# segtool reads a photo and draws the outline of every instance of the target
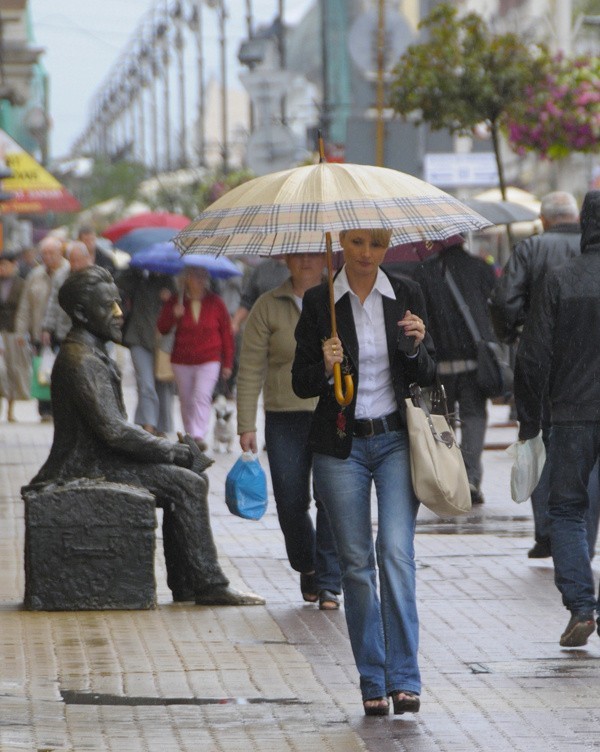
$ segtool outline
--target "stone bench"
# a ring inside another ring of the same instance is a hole
[[[156,605],[156,588],[154,570],[156,511],[154,495],[141,488],[97,480],[82,479],[60,485],[54,484],[37,489],[25,487],[22,493],[25,505],[25,608],[31,610],[63,611],[118,609],[150,609]]]

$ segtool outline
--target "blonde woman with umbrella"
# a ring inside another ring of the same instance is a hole
[[[296,333],[297,346],[292,371],[293,390],[301,398],[319,397],[309,436],[316,493],[328,511],[341,566],[346,618],[352,648],[359,673],[365,715],[388,715],[390,695],[395,714],[419,711],[421,682],[418,664],[418,626],[414,540],[418,503],[412,488],[404,402],[411,382],[425,386],[433,383],[435,372],[432,340],[426,333],[425,303],[419,286],[408,278],[392,279],[379,268],[388,247],[391,233],[381,229],[355,229],[339,233],[345,263],[332,285],[338,334],[332,337],[327,284],[307,291]],[[356,389],[349,403],[340,405],[332,378],[335,365],[352,378]],[[371,516],[371,490],[374,483],[377,497],[378,531],[374,545]]]

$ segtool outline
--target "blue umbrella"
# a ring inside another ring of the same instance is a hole
[[[127,233],[117,240],[115,244],[117,248],[128,253],[133,256],[142,251],[148,250],[153,246],[163,241],[171,240],[177,232],[175,228],[161,227],[150,227],[146,228],[138,228]]]
[[[137,253],[130,262],[130,267],[144,269],[153,272],[168,274],[179,274],[187,267],[204,268],[214,278],[226,279],[235,276],[241,276],[242,273],[231,260],[223,256],[217,257],[210,255],[197,254],[181,256],[172,242],[166,242],[157,243],[147,250]]]
[[[182,259],[185,268],[191,267],[202,268],[209,272],[210,276],[214,278],[227,279],[236,276],[242,276],[242,273],[232,261],[224,256],[216,257],[212,255],[204,254],[185,254]]]
[[[172,243],[166,242],[158,243],[151,247],[147,250],[141,251],[133,256],[130,262],[130,268],[134,268],[143,269],[152,272],[173,275],[183,272],[184,266],[181,254],[177,251]]]

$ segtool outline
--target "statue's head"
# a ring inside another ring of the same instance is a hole
[[[60,288],[58,295],[59,303],[72,320],[74,327],[86,329],[103,341],[121,342],[122,337],[123,315],[120,305],[120,298],[118,290],[110,274],[106,269],[96,266],[93,266],[71,273]]]

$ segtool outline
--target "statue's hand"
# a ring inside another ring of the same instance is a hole
[[[174,444],[173,447],[174,456],[173,461],[175,465],[189,469],[192,467],[192,454],[190,448],[185,444]]]
[[[180,444],[185,446],[188,448],[191,455],[191,466],[188,465],[192,471],[200,475],[215,462],[211,459],[200,450],[196,442],[189,434],[184,434],[178,433],[179,440]]]

